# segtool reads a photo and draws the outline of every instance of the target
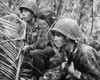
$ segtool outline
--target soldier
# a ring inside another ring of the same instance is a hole
[[[100,49],[100,39],[99,34],[100,36],[100,31],[98,30],[94,33],[93,40],[88,44],[97,50],[99,53]]]
[[[54,45],[58,48],[59,52],[59,53],[64,54],[65,54],[66,58],[65,59],[66,62],[63,64],[63,68],[66,72],[71,74],[75,77],[74,80],[79,80],[77,79],[86,80],[100,80],[100,65],[99,67],[100,61],[100,54],[98,54],[98,52],[93,48],[85,44],[82,44],[81,41],[81,32],[78,25],[74,20],[66,18],[64,18],[59,20],[58,20],[54,26],[51,30],[51,33],[52,31],[54,37],[53,41]],[[64,64],[66,63],[69,65]]]
[[[22,15],[21,16],[22,19],[28,23],[27,26],[26,32],[25,47],[23,48],[23,52],[27,55],[29,59],[27,61],[27,57],[25,57],[26,59],[26,61],[27,62],[23,63],[22,68],[28,68],[28,70],[23,69],[22,72],[23,74],[24,72],[23,76],[25,76],[29,78],[33,78],[31,77],[36,76],[38,80],[38,78],[43,74],[43,71],[45,71],[49,63],[49,61],[50,57],[51,57],[55,54],[52,48],[49,44],[49,40],[46,36],[45,38],[46,32],[47,32],[49,28],[48,24],[44,21],[39,19],[38,16],[38,10],[37,6],[34,2],[33,0],[25,0],[25,1],[21,6],[19,9],[20,10]]]

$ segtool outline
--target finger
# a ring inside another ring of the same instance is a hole
[[[74,73],[74,75],[75,77],[79,79],[80,79],[81,75],[81,73],[77,71]]]
[[[64,69],[65,65],[65,63],[62,63],[62,71]]]

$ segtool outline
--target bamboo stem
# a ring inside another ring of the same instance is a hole
[[[56,20],[49,29],[45,35],[45,38],[47,36],[50,31],[54,26],[55,24],[58,20]]]
[[[21,53],[22,49],[24,46],[24,41],[22,45],[16,58],[17,61]]]
[[[16,74],[16,79],[14,80],[19,80],[19,76],[20,70],[24,57],[24,55],[22,53],[19,58],[17,71]]]

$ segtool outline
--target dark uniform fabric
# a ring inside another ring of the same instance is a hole
[[[48,24],[44,21],[42,20],[38,20],[40,19],[36,20],[32,26],[28,25],[27,28],[26,39],[26,43],[29,45],[33,45],[31,48],[34,50],[29,50],[27,54],[26,52],[27,56],[25,61],[29,63],[30,64],[32,64],[27,66],[25,65],[21,67],[25,68],[29,68],[27,69],[31,70],[29,74],[26,70],[26,72],[22,71],[25,73],[26,73],[27,77],[37,76],[38,77],[44,74],[42,73],[48,68],[49,62],[50,57],[53,57],[54,53],[55,54],[50,43],[50,39],[47,37],[45,37],[46,34],[49,28]],[[34,46],[35,44],[35,48]],[[32,67],[29,67],[30,66]]]
[[[81,79],[84,80],[100,80],[100,54],[93,48],[87,45],[83,44],[81,45],[79,45],[77,51],[74,53],[73,58],[74,59],[70,59],[74,62],[74,65],[75,69],[79,70],[82,74]]]
[[[40,75],[43,75],[43,70],[44,72],[47,68],[48,70],[48,67],[50,63],[49,59],[50,59],[51,56],[52,58],[55,53],[53,51],[52,47],[48,46],[46,47],[42,50],[38,49],[35,49],[33,53],[32,51],[33,63],[34,67],[37,67],[35,68],[39,69],[42,74],[41,74],[37,72],[34,74],[38,76]],[[34,68],[33,70],[34,73]]]
[[[94,40],[95,41],[90,42],[89,45],[96,49],[98,51],[100,51],[100,43],[99,42]]]
[[[29,45],[36,43],[38,41],[39,44],[41,45],[46,41],[48,40],[46,38],[48,37],[45,37],[46,34],[49,28],[48,24],[43,20],[37,19],[36,19],[34,23],[32,25],[28,25],[27,23],[26,36],[26,43]]]
[[[55,54],[50,43],[50,39],[47,35],[45,38],[45,36],[49,28],[48,24],[43,20],[37,19],[36,19],[34,23],[31,25],[27,24],[26,31],[26,36],[25,43],[29,45],[33,45],[31,48],[33,50],[29,50],[25,55],[25,58],[21,67],[21,71],[20,75],[23,77],[27,77],[30,78],[34,76],[40,77],[39,76],[43,75],[43,71],[44,71],[48,68],[49,64],[49,60],[51,56],[52,58],[54,54]],[[16,20],[17,19],[12,16],[12,15],[11,15],[4,16],[5,19],[16,22],[16,23],[21,24]],[[36,46],[35,44],[37,44]],[[34,48],[34,44],[35,46]],[[18,42],[19,44],[19,41]]]

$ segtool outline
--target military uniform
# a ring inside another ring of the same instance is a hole
[[[100,80],[100,54],[93,48],[85,44],[82,44],[82,37],[80,29],[79,30],[78,25],[74,20],[70,19],[65,18],[58,20],[54,27],[51,30],[51,32],[58,32],[64,35],[64,37],[65,35],[67,39],[65,39],[74,45],[72,49],[71,50],[67,50],[70,48],[67,49],[68,45],[65,44],[65,48],[64,46],[63,49],[66,55],[65,55],[68,59],[66,69],[68,69],[68,64],[70,67],[72,61],[74,64],[75,69],[79,71],[80,73],[81,71],[81,74],[80,79],[83,80]],[[75,79],[73,80],[78,80],[77,78],[73,78],[73,79],[70,79],[72,80]],[[62,54],[64,54],[63,51]],[[66,71],[67,73],[67,70]]]
[[[43,73],[46,69],[49,64],[49,60],[51,56],[52,57],[55,54],[49,42],[50,42],[50,40],[46,35],[47,32],[49,28],[48,24],[44,21],[37,18],[36,18],[32,24],[30,25],[31,24],[27,24],[26,33],[26,38],[25,40],[26,44],[30,45],[30,46],[27,52],[26,51],[27,56],[25,57],[25,61],[24,61],[22,66],[22,70],[21,72],[23,73],[22,76],[32,78],[33,76],[37,76],[39,78],[42,74],[43,76]],[[35,14],[35,17],[39,16],[37,14],[37,7],[34,3],[33,0],[26,0],[26,2],[22,4],[22,7],[21,5],[20,10],[22,10],[24,8],[29,10]]]
[[[64,47],[62,49],[61,47],[60,53],[64,55],[63,58],[64,59],[68,58],[68,61],[65,69],[64,70],[63,78],[62,76],[61,79],[64,78],[65,75],[66,73],[66,77],[65,78],[68,78],[70,80],[78,80],[77,78],[74,77],[68,74],[66,69],[69,67],[67,66],[71,64],[72,61],[74,64],[75,69],[81,72],[81,78],[79,80],[95,80],[99,80],[100,78],[100,54],[93,48],[85,44],[81,44],[76,47],[75,48],[72,52],[69,53]]]
[[[79,70],[82,74],[81,78],[83,78],[85,80],[99,80],[100,78],[100,60],[99,62],[100,58],[100,54],[93,48],[87,45],[83,44],[82,44],[80,45],[79,45],[77,50],[73,56],[73,60],[75,67],[75,69]]]
[[[89,45],[96,49],[98,51],[100,51],[100,43],[98,41],[94,40],[93,41],[89,43]]]
[[[40,74],[40,72],[46,71],[45,70],[47,65],[49,65],[49,62],[48,64],[50,57],[52,57],[55,53],[54,54],[53,50],[51,46],[50,44],[49,46],[50,40],[46,37],[45,36],[48,29],[48,26],[46,22],[40,23],[40,25],[38,21],[37,25],[32,25],[35,27],[32,27],[28,26],[27,28],[26,39],[26,43],[29,45],[33,45],[31,47],[26,54],[29,56],[27,57],[29,57],[33,60],[30,61],[36,69],[39,69],[40,71],[33,69],[32,69],[35,74],[33,74],[39,76],[43,74],[43,73]]]
[[[26,43],[29,45],[36,43],[38,41],[39,44],[37,45],[43,46],[41,45],[45,42],[46,44],[45,40],[46,42],[48,38],[48,36],[45,36],[49,28],[48,24],[44,21],[39,19],[37,19],[33,24],[32,26],[31,24],[31,26],[27,24],[26,35]]]

